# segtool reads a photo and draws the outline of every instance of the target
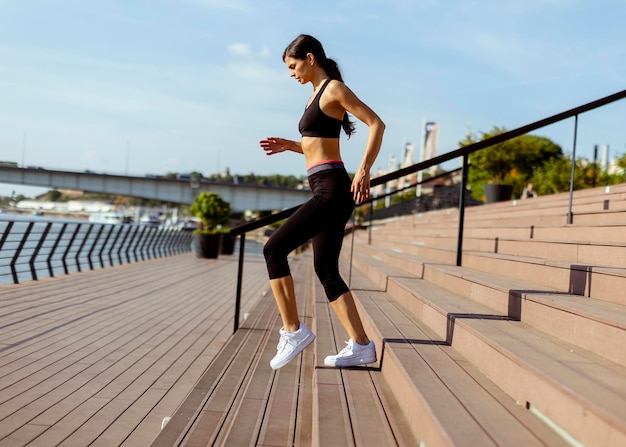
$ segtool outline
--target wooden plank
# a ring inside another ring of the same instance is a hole
[[[188,395],[165,428],[160,432],[151,445],[155,447],[164,446],[180,445],[188,441],[188,436],[195,436],[198,442],[202,442],[202,438],[210,439],[216,427],[224,417],[225,408],[224,395],[228,390],[222,391],[221,401],[214,395],[222,378],[232,367],[236,374],[244,362],[234,364],[242,349],[246,349],[248,339],[255,334],[255,325],[260,321],[267,321],[274,309],[270,300],[260,301],[258,310],[253,319],[249,319],[227,343]],[[202,429],[195,433],[195,425],[199,419],[203,420]],[[214,409],[205,409],[209,398],[213,398]],[[247,346],[248,352],[255,347]],[[231,383],[237,380],[230,377]]]
[[[237,260],[233,257],[215,261],[200,260],[186,254],[21,284],[1,287],[0,326],[3,342],[0,346],[0,445],[9,440],[32,445],[83,445],[89,439],[109,446],[131,439],[142,440],[134,445],[146,445],[158,433],[162,416],[171,414],[215,356],[232,331],[232,321]],[[248,275],[244,281],[243,309],[250,310],[254,302],[260,300],[267,281],[264,262],[254,259],[244,265]],[[224,301],[224,294],[233,297]]]
[[[271,387],[262,421],[258,441],[258,445],[293,445],[297,425],[301,423],[301,416],[298,412],[301,408],[300,398],[302,393],[308,391],[303,387],[304,377],[309,377],[308,384],[312,384],[313,368],[306,369],[306,365],[310,363],[310,357],[314,351],[313,345],[308,347],[295,359],[287,365],[276,371]],[[297,265],[292,265],[296,298],[300,320],[313,330],[312,321],[312,266],[310,256],[300,256]],[[280,325],[275,327],[270,336],[267,348],[269,358],[276,353],[275,346]],[[260,364],[259,368],[260,372],[264,373],[264,368],[268,368],[267,364]],[[309,357],[309,362],[304,361],[305,356]]]

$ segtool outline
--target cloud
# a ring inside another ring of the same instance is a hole
[[[248,57],[257,57],[266,58],[271,55],[271,51],[267,45],[262,46],[256,53],[249,44],[241,43],[234,43],[229,45],[228,45],[227,49],[230,54],[235,56]]]
[[[230,53],[237,56],[248,56],[251,54],[251,50],[249,45],[240,43],[229,44],[228,49],[229,53]]]

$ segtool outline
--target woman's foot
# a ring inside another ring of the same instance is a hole
[[[370,340],[368,344],[364,345],[359,344],[350,339],[346,344],[346,346],[337,355],[331,356],[327,356],[324,361],[325,366],[340,367],[338,368],[346,367],[357,366],[376,362],[377,358],[374,342]]]
[[[282,329],[280,331],[280,339],[277,348],[277,354],[270,362],[271,369],[278,369],[284,366],[292,360],[315,339],[315,335],[304,323],[300,322],[299,329],[295,332],[289,332]]]

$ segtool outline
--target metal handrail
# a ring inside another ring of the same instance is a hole
[[[118,265],[177,254],[191,251],[192,231],[169,227],[162,228],[123,224],[108,224],[81,222],[24,221],[4,220],[0,222],[0,284],[6,284],[8,279],[17,285],[22,279],[36,280],[44,276],[52,277],[61,272],[68,274],[73,271],[93,270],[98,267]],[[168,250],[160,250],[160,245],[166,245]],[[122,251],[126,251],[126,260],[121,256]],[[125,238],[119,239],[123,232]]]
[[[469,155],[480,150],[496,145],[547,126],[570,118],[575,117],[574,143],[574,155],[578,122],[578,115],[626,98],[626,89],[613,94],[517,128],[471,144],[447,153],[372,179],[370,183],[372,187],[412,174],[457,158],[462,157],[462,172],[461,191],[459,203],[459,225],[457,247],[457,266],[461,265],[465,204],[465,191],[467,187],[467,177]],[[301,205],[298,205],[231,229],[230,234],[234,237],[241,235],[240,246],[240,257],[243,256],[243,247],[246,233],[280,221],[292,215]],[[240,265],[238,273],[234,331],[238,330],[239,308],[243,270],[243,263],[240,258]],[[568,217],[568,223],[571,223],[571,202]],[[570,190],[570,202],[572,192],[571,185]],[[368,201],[377,200],[378,197]],[[572,164],[572,176],[574,162]]]

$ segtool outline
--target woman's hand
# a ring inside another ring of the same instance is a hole
[[[265,152],[267,156],[283,152],[289,149],[287,144],[287,140],[281,138],[275,137],[269,137],[262,140],[259,143],[261,147]]]
[[[360,169],[355,175],[352,182],[351,191],[353,194],[353,198],[356,204],[360,204],[369,198],[370,194],[370,172]]]

